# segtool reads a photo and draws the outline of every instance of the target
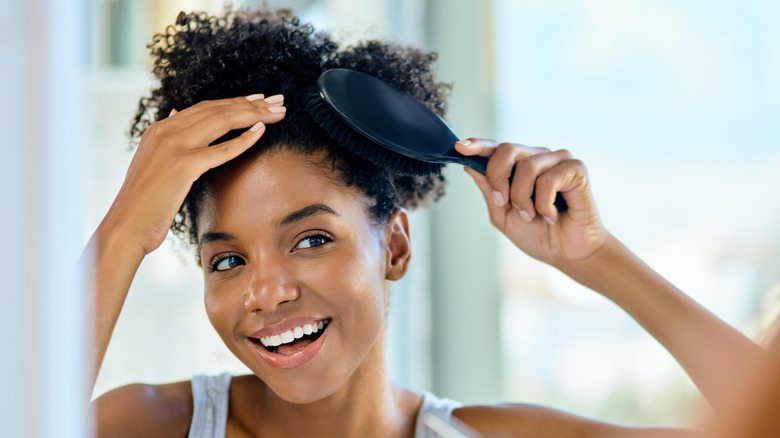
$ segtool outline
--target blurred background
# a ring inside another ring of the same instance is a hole
[[[267,2],[291,8],[319,29],[329,31],[347,45],[369,38],[389,39],[438,51],[440,78],[454,83],[448,120],[462,137],[485,137],[570,150],[588,165],[597,202],[607,228],[663,275],[729,323],[759,342],[780,308],[780,4],[774,1],[568,0],[300,0]],[[3,203],[20,212],[0,218],[11,242],[0,272],[9,281],[7,306],[2,310],[3,350],[14,352],[0,374],[16,377],[0,411],[19,413],[14,436],[62,436],[62,424],[81,437],[78,406],[67,417],[52,407],[47,422],[30,425],[40,406],[54,406],[78,393],[83,364],[83,297],[71,267],[118,192],[131,157],[127,132],[138,101],[154,84],[145,46],[184,9],[219,13],[225,5],[217,0],[106,0],[3,2],[3,53],[19,64],[2,74],[13,106],[2,110],[9,139],[4,142],[0,178],[7,188]],[[388,362],[394,378],[403,385],[470,403],[523,402],[549,405],[583,415],[630,425],[688,425],[704,406],[691,382],[667,352],[613,303],[522,254],[490,227],[481,195],[461,168],[448,168],[448,194],[437,206],[411,214],[415,264],[407,278],[392,286]],[[158,383],[187,379],[196,374],[247,371],[224,347],[205,318],[201,273],[190,250],[171,238],[142,264],[111,342],[93,396],[134,381]],[[232,1],[235,6],[257,7],[261,1]]]

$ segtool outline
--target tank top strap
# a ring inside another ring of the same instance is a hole
[[[192,388],[194,407],[188,438],[224,438],[226,432],[231,376],[228,372],[218,375],[195,375],[192,380]]]
[[[439,438],[439,435],[424,424],[423,420],[426,414],[430,412],[438,413],[443,418],[448,420],[451,418],[453,410],[462,406],[462,404],[446,398],[440,398],[430,393],[426,392],[423,396],[423,400],[417,416],[415,427],[415,438]]]

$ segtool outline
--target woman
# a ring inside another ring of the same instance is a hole
[[[381,169],[336,144],[309,119],[303,97],[323,70],[339,66],[370,73],[413,95],[443,116],[447,86],[435,81],[431,72],[433,55],[373,41],[346,50],[284,11],[235,11],[220,17],[182,13],[166,35],[157,36],[152,47],[160,87],[142,102],[131,133],[141,139],[120,192],[89,244],[93,253],[96,330],[95,368],[97,372],[135,272],[144,257],[161,244],[169,228],[192,243],[204,272],[206,310],[210,321],[229,349],[254,373],[247,376],[211,376],[165,385],[129,385],[102,395],[95,402],[100,436],[427,436],[420,414],[431,411],[457,417],[483,434],[532,437],[605,436],[645,437],[678,435],[686,432],[625,428],[588,420],[546,408],[522,405],[458,407],[457,403],[411,392],[390,383],[385,366],[385,314],[389,282],[403,278],[412,252],[406,210],[442,195],[443,178],[437,175],[407,176]],[[486,177],[467,169],[484,195],[492,223],[520,249],[612,299],[634,317],[676,357],[716,409],[721,404],[722,376],[737,372],[741,360],[761,354],[754,344],[714,317],[640,262],[602,227],[591,193],[585,167],[569,153],[471,138],[455,145],[462,154],[490,157]],[[560,215],[552,204],[559,191],[570,207]],[[511,187],[507,179],[514,167],[515,175]]]

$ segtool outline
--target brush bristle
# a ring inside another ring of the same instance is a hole
[[[329,108],[315,88],[306,94],[305,100],[308,112],[312,118],[332,139],[352,152],[366,159],[381,168],[404,174],[416,175],[439,174],[444,164],[426,162],[397,153],[367,138],[352,128]]]

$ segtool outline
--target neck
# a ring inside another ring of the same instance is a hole
[[[417,410],[420,404],[420,397],[392,383],[387,373],[384,354],[384,335],[381,335],[364,360],[345,384],[331,395],[310,404],[294,404],[280,398],[261,381],[256,380],[250,395],[252,402],[239,404],[254,407],[246,420],[246,429],[261,432],[260,436],[340,436],[344,437],[387,436],[413,436]]]

